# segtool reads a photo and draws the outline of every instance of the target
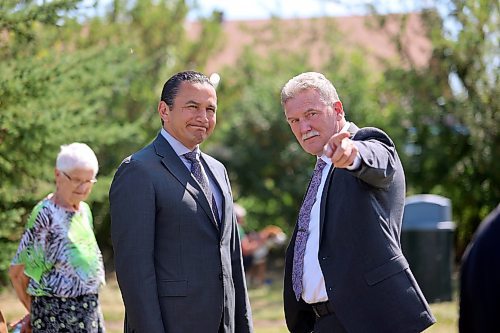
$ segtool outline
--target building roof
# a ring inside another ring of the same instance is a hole
[[[285,52],[291,52],[305,48],[311,50],[310,64],[314,69],[318,68],[327,61],[336,51],[349,52],[357,50],[366,55],[369,63],[377,68],[382,68],[381,63],[386,62],[396,63],[402,66],[412,65],[419,67],[427,65],[431,55],[432,45],[426,34],[420,13],[386,15],[388,16],[378,17],[387,21],[383,29],[377,26],[375,16],[326,17],[305,19],[238,20],[222,21],[223,37],[223,44],[219,52],[209,59],[206,69],[207,73],[219,71],[225,66],[235,65],[244,48],[248,46],[254,48],[259,54],[264,55],[271,48],[280,48]],[[188,35],[193,38],[199,36],[201,25],[197,22],[188,22],[187,27]],[[403,50],[406,57],[402,58],[398,52],[398,47]],[[401,42],[399,45],[393,41],[398,35]],[[403,18],[405,23],[401,26]]]

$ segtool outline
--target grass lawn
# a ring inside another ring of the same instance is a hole
[[[288,332],[285,325],[282,307],[282,302],[281,283],[275,280],[274,284],[258,288],[252,288],[249,290],[254,322],[255,333],[281,333]],[[123,321],[122,323],[124,309],[120,293],[115,279],[110,279],[100,294],[101,303],[106,323],[107,333],[121,333],[123,330]],[[457,332],[458,308],[457,301],[452,302],[447,302],[431,304],[432,310],[438,321],[438,322],[426,331],[426,333],[450,333]],[[7,321],[12,321],[22,316],[26,312],[17,299],[12,289],[9,288],[0,295],[0,308],[6,317]]]

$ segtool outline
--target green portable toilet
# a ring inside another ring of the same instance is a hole
[[[402,250],[410,265],[412,271],[428,302],[450,301],[452,297],[452,278],[454,255],[454,237],[455,223],[451,221],[452,217],[451,202],[448,198],[436,195],[425,194],[406,197],[403,219],[401,239]]]

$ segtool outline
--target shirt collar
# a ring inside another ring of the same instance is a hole
[[[179,141],[175,138],[167,131],[163,128],[162,128],[160,132],[162,136],[166,139],[173,149],[178,156],[181,156],[189,152],[191,152],[191,150],[186,147]],[[197,145],[194,150],[197,154],[198,158],[199,157],[200,151],[199,146]]]

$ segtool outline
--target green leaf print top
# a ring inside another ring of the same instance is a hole
[[[44,296],[73,297],[90,294],[97,294],[100,286],[104,284],[104,270],[101,253],[97,244],[93,231],[92,216],[89,206],[84,202],[80,202],[80,209],[75,212],[69,211],[57,205],[51,200],[47,198],[37,204],[30,215],[16,254],[11,265],[24,264],[24,272],[30,279],[27,293],[33,296]]]

